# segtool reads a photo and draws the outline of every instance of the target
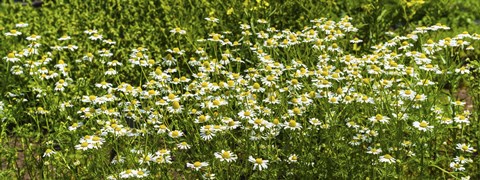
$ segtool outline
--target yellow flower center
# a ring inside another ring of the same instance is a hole
[[[87,142],[83,142],[81,145],[81,147],[87,147],[89,144]]]
[[[294,120],[290,120],[289,122],[289,126],[292,127],[296,127],[297,125],[296,121]]]
[[[386,154],[384,156],[385,159],[392,159],[394,157],[390,156],[392,155]]]
[[[202,115],[199,116],[199,121],[201,122],[205,122],[207,120],[206,116]]]
[[[100,141],[100,137],[96,136],[95,135],[92,139],[92,141]]]
[[[416,94],[415,99],[419,100],[423,98],[422,97],[421,95],[417,95]]]
[[[294,86],[295,85],[299,84],[299,81],[296,79],[292,79],[291,82]]]
[[[299,114],[301,113],[301,110],[297,107],[296,106],[293,110],[293,113],[298,115]]]
[[[274,80],[274,76],[270,75],[268,76],[267,77],[268,82],[269,81],[273,81]]]
[[[254,83],[253,88],[255,89],[259,89],[261,87],[259,83]]]
[[[180,51],[180,49],[178,48],[173,48],[173,50],[175,53],[179,53]]]
[[[257,164],[262,164],[263,162],[262,158],[256,158],[255,161]]]
[[[193,164],[195,168],[196,167],[197,168],[202,166],[201,162],[198,161]]]
[[[419,125],[420,127],[425,128],[428,126],[428,123],[424,121],[422,121]]]
[[[227,159],[231,157],[230,153],[228,152],[223,152],[222,157],[223,158]]]
[[[173,101],[172,105],[174,109],[179,109],[180,107],[180,105],[178,101]]]

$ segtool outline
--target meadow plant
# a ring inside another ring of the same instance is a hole
[[[215,31],[223,22],[213,14],[202,21],[209,32],[201,38],[194,39],[189,29],[178,26],[165,31],[178,45],[159,50],[146,45],[132,48],[122,43],[122,38],[92,27],[57,35],[35,31],[35,21],[7,25],[0,40],[9,46],[8,52],[2,52],[2,98],[0,102],[1,142],[5,147],[19,140],[25,155],[24,165],[17,165],[18,153],[2,147],[0,159],[4,170],[0,175],[4,177],[28,175],[35,178],[54,179],[72,178],[87,179],[121,179],[136,178],[159,179],[271,179],[327,179],[444,178],[465,179],[479,177],[479,157],[478,108],[454,95],[460,85],[471,78],[479,68],[469,59],[461,57],[461,53],[467,54],[478,48],[480,34],[465,32],[453,37],[439,37],[438,32],[451,29],[443,24],[417,28],[409,34],[386,33],[390,40],[371,45],[358,37],[358,30],[347,15],[336,22],[325,18],[313,19],[301,29],[277,29],[267,20],[260,18],[251,23],[240,24],[232,31]]]

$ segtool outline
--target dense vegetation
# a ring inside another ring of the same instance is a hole
[[[0,3],[0,166],[0,178],[67,179],[111,179],[134,178],[161,179],[272,179],[391,179],[480,179],[480,160],[477,150],[480,146],[479,115],[478,111],[479,95],[480,13],[480,2],[473,0],[458,1],[450,0],[426,1],[418,0],[352,1],[348,0],[238,1],[233,2],[178,0],[154,1],[133,0],[77,1],[45,1],[40,8],[11,1]]]

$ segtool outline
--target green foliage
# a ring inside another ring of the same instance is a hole
[[[130,177],[157,179],[207,179],[210,173],[221,179],[418,179],[480,177],[480,159],[476,150],[480,147],[479,117],[478,108],[480,82],[479,41],[480,2],[473,0],[458,1],[448,0],[275,0],[210,1],[176,0],[153,1],[135,0],[60,0],[45,2],[40,9],[10,1],[0,3],[0,178],[65,179],[100,179]],[[268,166],[260,170],[257,166],[268,161]],[[239,157],[233,162],[225,162],[230,157]]]

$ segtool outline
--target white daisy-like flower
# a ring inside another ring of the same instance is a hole
[[[291,120],[289,121],[285,121],[283,124],[283,125],[285,129],[294,130],[298,130],[302,128],[301,124],[295,121],[296,120]]]
[[[27,40],[31,41],[35,41],[41,38],[41,36],[33,34],[25,39],[27,39]]]
[[[87,29],[89,30],[85,30],[84,33],[89,35],[98,33],[98,31],[94,29],[93,30],[91,29]]]
[[[102,40],[103,38],[103,36],[95,33],[94,35],[93,33],[93,35],[89,37],[89,39],[94,40]]]
[[[182,28],[177,27],[169,31],[173,34],[178,34],[176,33],[181,34],[186,34],[186,31],[181,29]]]
[[[16,54],[12,52],[13,53],[9,53],[6,57],[2,58],[8,62],[12,62],[14,63],[20,61],[20,59],[15,56],[17,56]]]
[[[454,171],[465,171],[465,169],[463,165],[464,164],[462,164],[458,162],[452,162],[451,161],[450,166]]]
[[[229,162],[236,161],[237,157],[238,156],[230,151],[221,150],[221,152],[215,152],[214,155],[216,158],[223,162],[224,161]]]
[[[261,158],[254,158],[251,156],[249,156],[249,161],[253,163],[254,163],[254,167],[253,168],[254,170],[257,169],[261,171],[268,168],[268,162],[270,161],[266,160],[265,160]]]
[[[374,116],[373,116],[368,119],[369,120],[375,124],[375,123],[382,122],[380,123],[384,124],[388,123],[390,118],[386,116],[380,115],[382,114],[378,114]]]
[[[183,149],[184,150],[189,149],[192,147],[186,142],[180,142],[182,143],[178,143],[177,146],[179,149]]]
[[[204,19],[210,22],[218,23],[219,21],[220,20],[214,17],[208,17]]]
[[[70,40],[71,38],[71,37],[65,34],[66,35],[64,35],[57,40],[61,41]]]
[[[209,165],[208,162],[203,162],[197,161],[193,163],[187,163],[187,167],[188,167],[197,171],[201,169],[203,167],[205,167]]]
[[[474,161],[470,158],[466,158],[463,156],[456,156],[454,159],[454,161],[462,164],[468,163],[472,163]]]
[[[176,130],[169,132],[169,134],[168,135],[173,138],[177,138],[182,137],[184,133],[181,131]]]
[[[82,126],[83,126],[83,123],[81,122],[77,122],[79,123],[74,123],[70,126],[67,128],[71,131],[73,131],[77,129]]]
[[[430,122],[424,121],[420,122],[416,121],[413,124],[413,126],[421,131],[427,132],[425,131],[430,131],[432,130],[434,126],[430,126],[429,123]]]
[[[18,28],[23,28],[28,26],[30,24],[26,23],[20,22],[22,23],[18,23],[14,26]]]
[[[44,153],[42,157],[50,157],[51,155],[57,153],[55,151],[51,149],[47,149]]]
[[[382,149],[381,148],[377,148],[369,147],[367,148],[367,152],[368,154],[372,154],[376,155],[381,153],[382,151]]]
[[[383,155],[379,157],[379,161],[382,162],[391,164],[396,162],[396,159],[389,154],[384,154],[386,155]]]
[[[288,158],[288,160],[287,158],[288,163],[297,163],[298,161],[298,156],[295,154],[291,154]]]
[[[458,143],[456,146],[456,149],[461,150],[463,152],[465,152],[472,153],[476,151],[473,147],[470,147],[470,145],[463,143],[462,144]]]
[[[22,32],[12,29],[13,30],[9,30],[11,31],[5,33],[6,36],[18,36],[22,34]]]

